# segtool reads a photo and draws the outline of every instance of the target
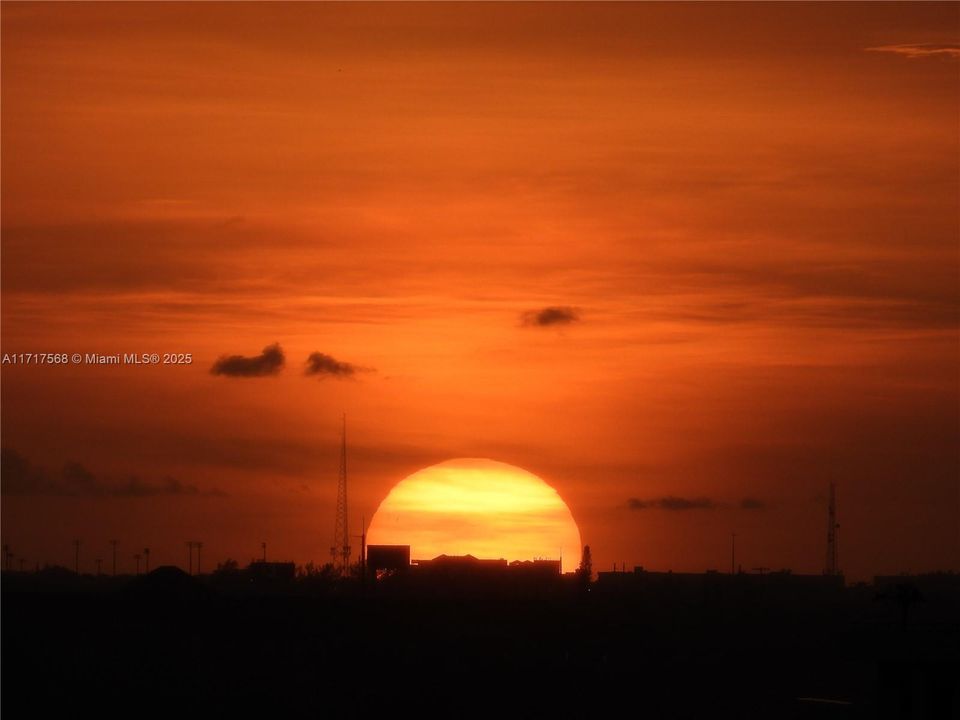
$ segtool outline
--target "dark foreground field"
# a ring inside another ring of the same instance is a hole
[[[960,716],[957,611],[950,598],[923,598],[904,618],[901,605],[867,587],[818,603],[669,596],[569,585],[499,589],[441,585],[362,588],[358,585],[250,589],[191,578],[171,568],[142,578],[41,580],[39,575],[5,574],[2,585],[2,711],[5,719],[87,716],[167,716],[366,717],[377,712],[449,717],[482,715],[496,717],[956,718]]]

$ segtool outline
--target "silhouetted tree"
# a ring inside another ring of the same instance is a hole
[[[234,574],[239,572],[239,567],[238,562],[229,558],[221,563],[218,563],[216,568],[213,574],[222,575]]]
[[[577,571],[578,577],[582,586],[587,587],[591,581],[592,577],[592,560],[590,548],[588,545],[584,545],[580,566]]]

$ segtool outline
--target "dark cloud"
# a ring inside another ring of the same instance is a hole
[[[523,326],[544,327],[559,325],[568,325],[580,320],[579,312],[576,308],[563,306],[552,306],[533,311],[528,311],[522,314],[522,322]]]
[[[755,498],[746,497],[742,499],[740,503],[740,508],[747,510],[757,510],[766,508],[766,503]]]
[[[2,495],[48,495],[78,497],[143,497],[166,496],[226,496],[220,489],[204,490],[193,484],[187,484],[168,476],[158,483],[145,482],[134,475],[124,482],[116,483],[99,479],[82,464],[72,461],[66,462],[59,473],[52,473],[43,468],[32,466],[18,451],[4,447],[0,452],[0,471]]]
[[[321,377],[351,378],[360,372],[369,372],[373,369],[354,365],[350,363],[337,360],[331,356],[320,352],[314,352],[307,358],[305,371],[306,375],[315,375]]]
[[[277,342],[264,348],[261,354],[251,357],[238,355],[222,356],[216,361],[211,369],[211,373],[215,375],[224,375],[232,377],[260,377],[278,374],[284,365],[285,357],[281,347]]]
[[[643,500],[636,498],[632,498],[628,499],[628,506],[631,510],[656,509],[675,511],[698,509],[713,509],[718,506],[713,500],[704,497],[694,498],[683,498],[672,496],[666,496],[647,500]]]

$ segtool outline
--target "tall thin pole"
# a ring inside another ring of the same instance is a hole
[[[736,532],[731,533],[731,564],[730,571],[731,575],[735,574],[735,564],[736,542]]]
[[[361,533],[358,537],[361,541],[361,547],[358,562],[359,574],[361,585],[365,583],[366,575],[366,563],[365,559],[366,553],[366,533],[365,514],[361,519]]]
[[[838,548],[837,537],[839,526],[837,518],[836,484],[831,482],[829,488],[828,520],[827,535],[827,552],[825,568],[825,574],[830,575],[839,575]]]

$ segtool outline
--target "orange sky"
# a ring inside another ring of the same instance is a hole
[[[743,565],[820,572],[824,558],[826,485],[840,482],[841,565],[854,579],[887,572],[960,569],[960,277],[959,6],[955,4],[167,4],[2,3],[2,352],[191,352],[195,363],[182,367],[2,366],[3,540],[28,561],[72,563],[71,538],[82,537],[88,566],[118,537],[129,554],[150,544],[156,563],[186,563],[186,540],[203,539],[205,565],[232,556],[245,563],[266,539],[274,557],[323,562],[331,545],[340,411],[348,415],[352,525],[371,515],[395,482],[422,467],[454,457],[487,457],[517,465],[547,480],[568,503],[600,570],[620,561],[656,569],[727,569],[733,530]],[[283,349],[283,371],[261,377],[214,375],[209,370],[221,355],[255,356],[275,342]],[[317,360],[318,373],[305,375],[307,357],[316,351],[348,366]]]

